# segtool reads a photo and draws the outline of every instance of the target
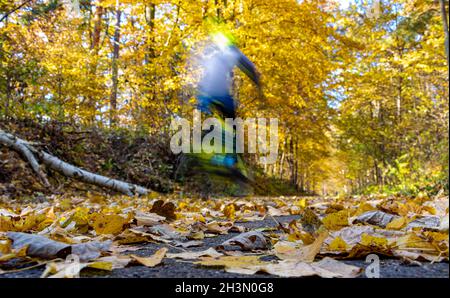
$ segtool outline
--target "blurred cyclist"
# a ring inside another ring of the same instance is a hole
[[[201,63],[203,75],[198,85],[197,106],[199,110],[208,115],[218,114],[223,125],[226,118],[236,118],[236,106],[235,101],[231,93],[232,77],[232,72],[235,66],[241,70],[260,88],[260,76],[254,65],[235,45],[232,37],[220,32],[211,34],[212,44],[206,48]],[[217,166],[221,166],[238,171],[245,176],[242,172],[243,168],[238,169],[239,159],[233,146],[233,154],[216,154],[210,158],[210,164]],[[223,144],[225,144],[224,137],[226,133],[233,134],[233,141],[235,137],[234,129],[226,128],[224,124]]]

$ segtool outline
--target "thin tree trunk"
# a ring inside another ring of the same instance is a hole
[[[91,42],[90,46],[91,54],[94,59],[90,63],[88,70],[90,76],[95,77],[97,70],[97,59],[95,59],[98,54],[100,47],[100,38],[103,27],[103,21],[102,21],[105,9],[101,5],[97,5],[95,9],[94,20],[94,27],[90,37]],[[87,107],[89,108],[90,116],[88,121],[94,124],[95,119],[96,99],[91,96],[87,96]],[[101,4],[101,0],[99,1]],[[90,29],[90,23],[89,26]]]
[[[280,161],[279,171],[279,175],[280,179],[283,179],[284,165],[285,153],[283,149]]]
[[[120,46],[120,26],[121,12],[118,5],[116,11],[116,22],[113,41],[113,46],[112,69],[112,86],[110,100],[110,126],[114,126],[116,122],[117,99],[118,81],[118,62]]]
[[[92,35],[91,44],[91,50],[93,50],[97,55],[99,46],[100,40],[100,36],[102,28],[102,17],[104,12],[104,8],[101,6],[97,6],[96,8],[94,20],[94,27]]]
[[[447,64],[449,67],[449,29],[448,25],[447,14],[444,0],[439,0],[440,4],[442,18],[443,20],[443,24],[445,35],[445,49],[447,57]]]

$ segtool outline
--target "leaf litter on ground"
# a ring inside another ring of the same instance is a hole
[[[269,197],[225,198],[206,200],[168,195],[164,196],[153,195],[131,198],[124,196],[109,196],[93,192],[85,197],[50,196],[46,201],[23,205],[19,202],[0,202],[0,274],[8,273],[10,267],[1,265],[15,259],[47,265],[42,277],[77,277],[84,268],[110,271],[129,266],[156,266],[162,263],[164,258],[171,258],[194,263],[208,270],[212,268],[243,274],[255,274],[262,273],[285,276],[355,277],[361,269],[344,263],[338,259],[357,259],[373,253],[409,261],[434,262],[448,261],[448,196],[439,196],[421,200],[406,197],[360,196],[340,198],[312,197]],[[241,223],[272,217],[277,226],[247,230]],[[144,247],[148,243],[158,243],[164,246],[153,255],[129,254]],[[207,247],[207,238],[220,236],[228,238],[216,247]],[[275,217],[293,214],[296,218],[287,224],[280,224]],[[74,266],[64,258],[75,256],[79,258],[80,266]],[[168,253],[167,247],[179,248],[180,253]],[[271,256],[271,261],[261,261],[263,256]],[[194,249],[199,246],[205,246],[202,250]]]

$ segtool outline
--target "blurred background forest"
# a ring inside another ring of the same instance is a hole
[[[38,0],[0,0],[0,129],[46,145],[45,149],[65,160],[90,170],[121,178],[162,191],[170,191],[174,188],[172,180],[176,159],[169,151],[170,123],[174,117],[191,118],[195,91],[189,64],[198,42],[206,38],[211,25],[210,18],[221,20],[220,25],[235,34],[239,48],[255,63],[261,74],[266,101],[259,100],[255,89],[242,73],[234,73],[233,93],[240,103],[238,111],[240,117],[275,117],[279,119],[280,146],[277,163],[266,166],[258,165],[255,156],[246,158],[253,169],[280,193],[286,190],[317,194],[356,193],[401,193],[409,195],[448,190],[448,1],[440,0],[354,0],[350,1],[316,0],[84,0],[75,1]],[[7,193],[23,177],[12,153],[0,146],[0,192]],[[32,189],[37,186],[30,184],[23,187]]]

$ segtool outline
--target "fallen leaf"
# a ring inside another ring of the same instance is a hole
[[[443,218],[440,224],[439,229],[441,231],[447,231],[448,233],[449,229],[449,214],[446,214]]]
[[[9,232],[5,234],[12,240],[12,247],[15,249],[19,249],[23,247],[27,247],[27,255],[34,257],[38,257],[47,259],[58,258],[64,258],[71,253],[71,245],[64,243],[55,241],[43,236],[18,232]]]
[[[175,209],[176,209],[175,205],[171,202],[165,202],[162,200],[157,200],[153,205],[150,211],[151,213],[155,213],[166,218],[170,220],[172,220],[176,219]]]
[[[161,237],[165,239],[176,240],[184,240],[187,238],[179,233],[175,228],[168,224],[162,224],[160,225],[153,226],[148,229],[151,233],[152,233],[160,235]]]
[[[283,212],[282,210],[275,208],[271,206],[267,206],[267,213],[272,216],[282,216],[289,215],[289,213],[287,212]]]
[[[151,226],[159,224],[166,219],[165,218],[164,216],[161,216],[155,213],[149,213],[137,212],[134,217],[136,220],[138,226],[142,226],[140,225],[147,226]]]
[[[399,217],[377,210],[376,211],[372,211],[366,212],[360,215],[354,219],[353,223],[365,223],[382,227],[386,227],[389,223]]]
[[[327,257],[316,263],[313,263],[313,266],[323,269],[338,275],[338,276],[335,277],[344,278],[353,278],[358,276],[362,271],[362,269],[356,266],[348,265],[344,263],[328,257]]]
[[[302,226],[305,231],[312,234],[316,232],[323,223],[322,222],[312,209],[308,207],[306,207],[301,213],[300,222]]]
[[[395,219],[394,219],[390,222],[387,224],[386,228],[388,229],[399,230],[406,226],[407,222],[407,221],[404,217],[400,217]]]
[[[210,248],[204,251],[185,252],[179,253],[171,253],[167,254],[168,259],[169,258],[188,259],[197,259],[201,257],[212,257],[214,258],[222,256],[224,254],[217,252],[214,248]]]
[[[153,255],[149,257],[140,257],[135,255],[131,255],[131,257],[139,263],[147,267],[154,267],[160,264],[165,256],[168,250],[167,248],[161,248]]]
[[[85,261],[92,260],[98,258],[101,254],[102,252],[107,251],[108,251],[111,245],[112,241],[105,241],[101,242],[97,241],[91,241],[85,243],[75,244],[71,245],[71,253],[79,256],[79,257],[81,261]]]
[[[133,244],[138,243],[149,242],[153,240],[153,238],[148,235],[144,235],[141,233],[136,233],[129,229],[127,229],[115,237],[115,241],[116,241],[120,244]]]
[[[431,262],[437,262],[448,261],[448,256],[442,256],[430,254],[422,252],[413,251],[400,249],[396,249],[394,250],[393,251],[393,256],[401,258],[408,260],[413,260]]]
[[[429,251],[433,252],[437,250],[436,249],[427,239],[424,239],[415,234],[411,233],[409,233],[404,236],[400,237],[396,240],[396,244],[398,249],[415,249],[425,251]]]
[[[382,249],[383,249],[387,248],[388,244],[388,240],[387,239],[382,237],[378,237],[364,233],[361,235],[361,239],[360,244],[369,247],[378,247]]]
[[[316,256],[320,251],[322,245],[324,241],[328,236],[328,232],[324,231],[318,236],[312,244],[297,248],[278,242],[274,247],[274,252],[277,257],[283,260],[293,260],[307,262],[313,262]]]
[[[119,215],[114,214],[108,215],[100,214],[96,214],[95,221],[94,219],[93,227],[95,230],[97,234],[111,234],[115,235],[118,234],[123,231],[124,226],[127,222],[127,219],[126,219]]]
[[[65,262],[60,262],[56,263],[54,262],[46,264],[46,268],[41,275],[41,279],[46,277],[51,278],[74,278],[79,277],[80,272],[85,268],[89,267],[94,269],[110,271],[113,269],[113,263],[104,261],[99,261],[87,263],[74,262],[66,260]]]
[[[107,256],[99,258],[95,261],[102,262],[106,262],[111,264],[112,265],[112,269],[118,269],[126,267],[131,261],[132,260],[131,257],[127,256],[118,256],[112,255],[114,256]]]
[[[242,266],[239,267],[227,266],[226,271],[231,273],[250,274],[254,274],[258,272],[263,272],[282,277],[296,277],[317,276],[327,278],[350,278],[358,276],[361,272],[361,268],[354,266],[348,265],[342,262],[337,261],[331,258],[325,258],[318,262],[310,263],[288,260],[281,261],[277,263],[272,263],[260,265]]]
[[[233,203],[225,206],[223,212],[225,216],[226,217],[230,220],[234,220],[236,216],[236,214],[235,205]]]
[[[221,223],[213,221],[214,222],[207,223],[206,226],[206,231],[211,233],[218,234],[227,234],[229,229],[233,226],[233,224],[226,222],[228,223]]]
[[[412,221],[407,225],[406,229],[421,228],[435,229],[438,230],[441,223],[441,218],[438,216],[423,216]]]
[[[201,258],[201,260],[194,263],[201,266],[214,267],[239,268],[245,268],[257,265],[262,265],[267,263],[260,260],[260,256],[246,256],[223,256],[216,258],[209,257],[205,257]]]
[[[47,259],[58,258],[64,258],[70,254],[74,254],[79,256],[80,260],[84,261],[94,259],[100,256],[101,252],[108,250],[111,243],[110,241],[100,242],[94,241],[83,243],[70,245],[65,243],[55,241],[43,236],[18,232],[8,232],[7,235],[13,242],[11,247],[18,249],[27,246],[27,256],[38,257]]]
[[[216,247],[222,250],[232,250],[233,247],[239,246],[241,250],[247,251],[256,250],[262,250],[267,249],[269,244],[266,239],[264,235],[260,232],[256,231],[252,231],[240,234],[239,235],[227,240],[218,246]]]
[[[17,219],[21,216],[11,211],[4,209],[0,209],[0,218],[1,216],[15,218]]]
[[[326,228],[332,230],[339,230],[344,227],[349,225],[349,214],[348,210],[343,210],[327,215],[322,221]]]
[[[202,246],[203,245],[203,241],[197,240],[193,240],[191,241],[183,242],[175,241],[174,244],[175,246],[180,247],[187,248],[191,247],[195,247]]]
[[[333,239],[333,240],[329,245],[328,249],[332,251],[346,251],[348,247],[347,243],[340,237],[337,237]]]

